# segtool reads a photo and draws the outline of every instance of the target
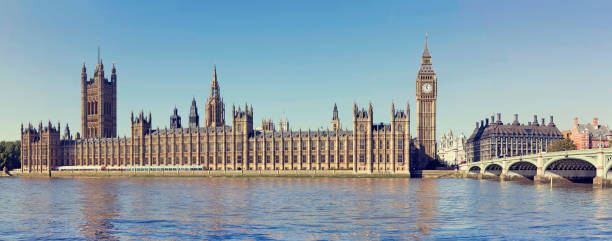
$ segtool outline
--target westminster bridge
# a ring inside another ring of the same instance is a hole
[[[460,165],[460,169],[466,172],[467,176],[488,177],[498,177],[501,179],[524,178],[530,179],[536,181],[551,181],[554,179],[563,179],[575,182],[592,182],[597,185],[601,185],[605,183],[612,183],[612,148],[605,149],[594,149],[553,152],[543,152],[537,154],[502,158],[469,163]]]

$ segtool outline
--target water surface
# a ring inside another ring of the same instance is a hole
[[[251,240],[390,239],[427,239],[470,240],[501,239],[519,240],[568,239],[612,239],[612,189],[594,189],[589,185],[557,186],[525,184],[468,179],[332,178],[52,178],[0,178],[2,189],[0,202],[4,208],[0,216],[0,239],[7,240],[44,239],[129,240],[136,239],[157,240],[220,239]]]

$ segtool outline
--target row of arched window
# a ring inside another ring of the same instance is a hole
[[[94,114],[98,114],[98,102],[96,101],[90,101],[92,102],[88,102],[86,107],[87,109],[86,111],[88,115]],[[103,107],[104,109],[104,113],[111,113],[111,104],[109,103],[104,103]]]
[[[87,129],[88,135],[89,136],[96,136],[97,134],[97,128],[89,128]]]
[[[92,114],[96,114],[98,113],[97,109],[98,105],[98,103],[97,101],[87,102],[87,113],[88,115]]]

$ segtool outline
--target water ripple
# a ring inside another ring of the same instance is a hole
[[[0,183],[7,195],[1,195],[0,200],[7,208],[0,217],[0,239],[13,240],[189,240],[344,240],[348,239],[385,240],[487,240],[612,239],[612,229],[608,225],[612,218],[612,190],[580,185],[554,187],[512,182],[505,183],[459,179],[390,179],[338,178],[89,178],[0,178]]]

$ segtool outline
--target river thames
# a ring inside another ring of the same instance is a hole
[[[224,239],[247,240],[404,239],[486,240],[491,239],[530,240],[561,239],[612,239],[612,189],[599,189],[586,185],[555,186],[467,179],[339,178],[257,178],[0,178],[0,184],[3,189],[0,200],[4,208],[0,217],[0,239],[9,240],[52,239],[123,240],[139,239],[154,240]]]

